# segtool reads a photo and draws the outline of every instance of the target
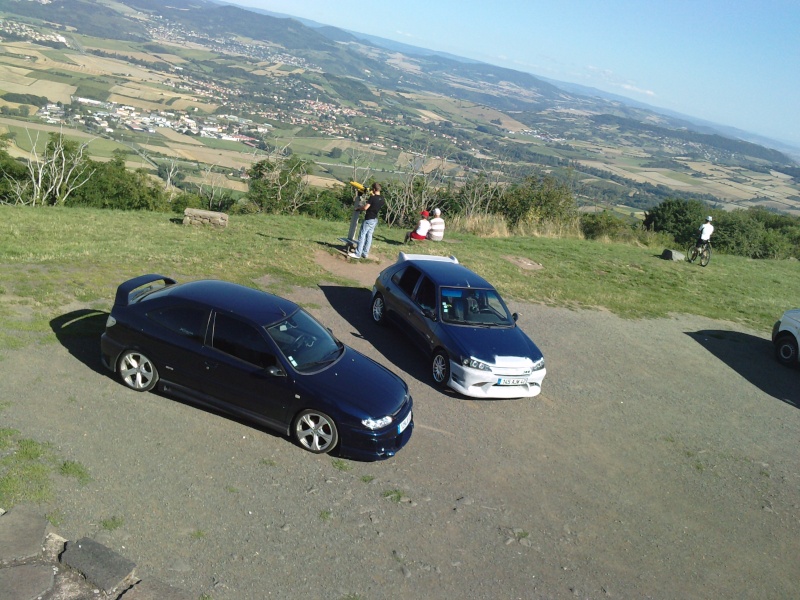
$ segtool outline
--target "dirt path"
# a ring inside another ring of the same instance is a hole
[[[1,365],[0,396],[8,405],[0,414],[3,424],[40,441],[53,441],[61,456],[85,464],[94,479],[86,487],[60,480],[61,534],[73,540],[88,534],[137,562],[142,573],[216,600],[310,597],[381,599],[410,598],[796,598],[800,579],[800,373],[776,365],[766,334],[692,316],[630,322],[601,311],[577,311],[511,303],[523,326],[542,348],[549,366],[543,393],[534,400],[481,402],[439,393],[429,385],[426,364],[396,330],[375,328],[368,319],[369,293],[362,287],[322,286],[296,293],[342,340],[400,372],[414,394],[416,428],[410,444],[391,461],[343,464],[302,452],[285,439],[155,394],[134,394],[101,371],[96,356],[97,342],[33,347],[9,356]],[[332,256],[328,270],[343,269],[367,287],[381,265],[344,263]],[[103,531],[99,522],[116,515],[125,521],[120,530]]]

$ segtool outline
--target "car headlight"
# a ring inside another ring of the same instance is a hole
[[[366,418],[361,421],[364,426],[371,430],[379,429],[387,426],[392,423],[392,416],[387,416],[379,419]]]
[[[487,364],[475,358],[471,357],[464,357],[461,359],[461,363],[463,366],[485,371],[491,371],[491,367]]]
[[[543,357],[533,363],[532,368],[534,371],[543,369],[545,366],[545,362],[544,357]]]

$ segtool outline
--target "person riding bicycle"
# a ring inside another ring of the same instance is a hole
[[[700,226],[699,230],[699,235],[696,244],[696,248],[699,250],[709,242],[710,238],[713,233],[714,229],[713,225],[711,224],[712,220],[712,216],[707,216],[705,222]]]

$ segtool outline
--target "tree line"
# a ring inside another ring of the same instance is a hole
[[[513,181],[493,171],[475,169],[458,182],[447,176],[448,163],[432,168],[427,161],[413,156],[398,176],[381,182],[387,207],[382,217],[388,226],[411,227],[417,220],[421,211],[439,207],[449,219],[462,223],[490,219],[503,224],[508,235],[525,235],[544,228],[593,239],[604,238],[622,241],[646,241],[650,234],[684,248],[696,238],[698,228],[708,214],[713,216],[715,228],[713,242],[716,251],[758,259],[800,257],[800,219],[763,208],[727,211],[713,209],[698,199],[668,198],[645,213],[644,221],[607,211],[582,214],[570,183],[549,173],[529,173]],[[182,213],[186,207],[203,208],[237,214],[302,214],[325,220],[349,220],[355,196],[349,185],[326,190],[309,185],[314,163],[292,154],[287,147],[270,147],[268,155],[247,168],[248,192],[235,196],[224,184],[225,173],[208,165],[199,180],[189,185],[179,165],[172,158],[159,161],[157,180],[147,168],[127,169],[126,152],[116,151],[110,161],[96,161],[87,156],[88,142],[69,141],[60,134],[51,134],[43,150],[39,151],[35,142],[28,160],[13,159],[7,151],[8,136],[0,140],[0,203],[27,206],[79,206],[125,210],[145,210]],[[354,179],[368,186],[376,179],[364,157],[355,153],[350,158]]]

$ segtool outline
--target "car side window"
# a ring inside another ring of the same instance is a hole
[[[392,281],[411,298],[415,287],[420,275],[420,271],[415,267],[409,265],[406,268],[399,271],[392,276]]]
[[[258,329],[247,323],[223,314],[217,313],[215,318],[212,341],[212,346],[220,351],[262,368],[266,368],[277,364],[277,360],[263,336],[259,333]]]
[[[208,319],[208,311],[202,308],[181,306],[151,311],[147,313],[148,318],[169,329],[183,336],[203,344],[206,331]]]
[[[436,295],[435,284],[427,277],[423,277],[423,278],[419,285],[415,300],[420,307],[426,310],[434,310],[436,305]]]

